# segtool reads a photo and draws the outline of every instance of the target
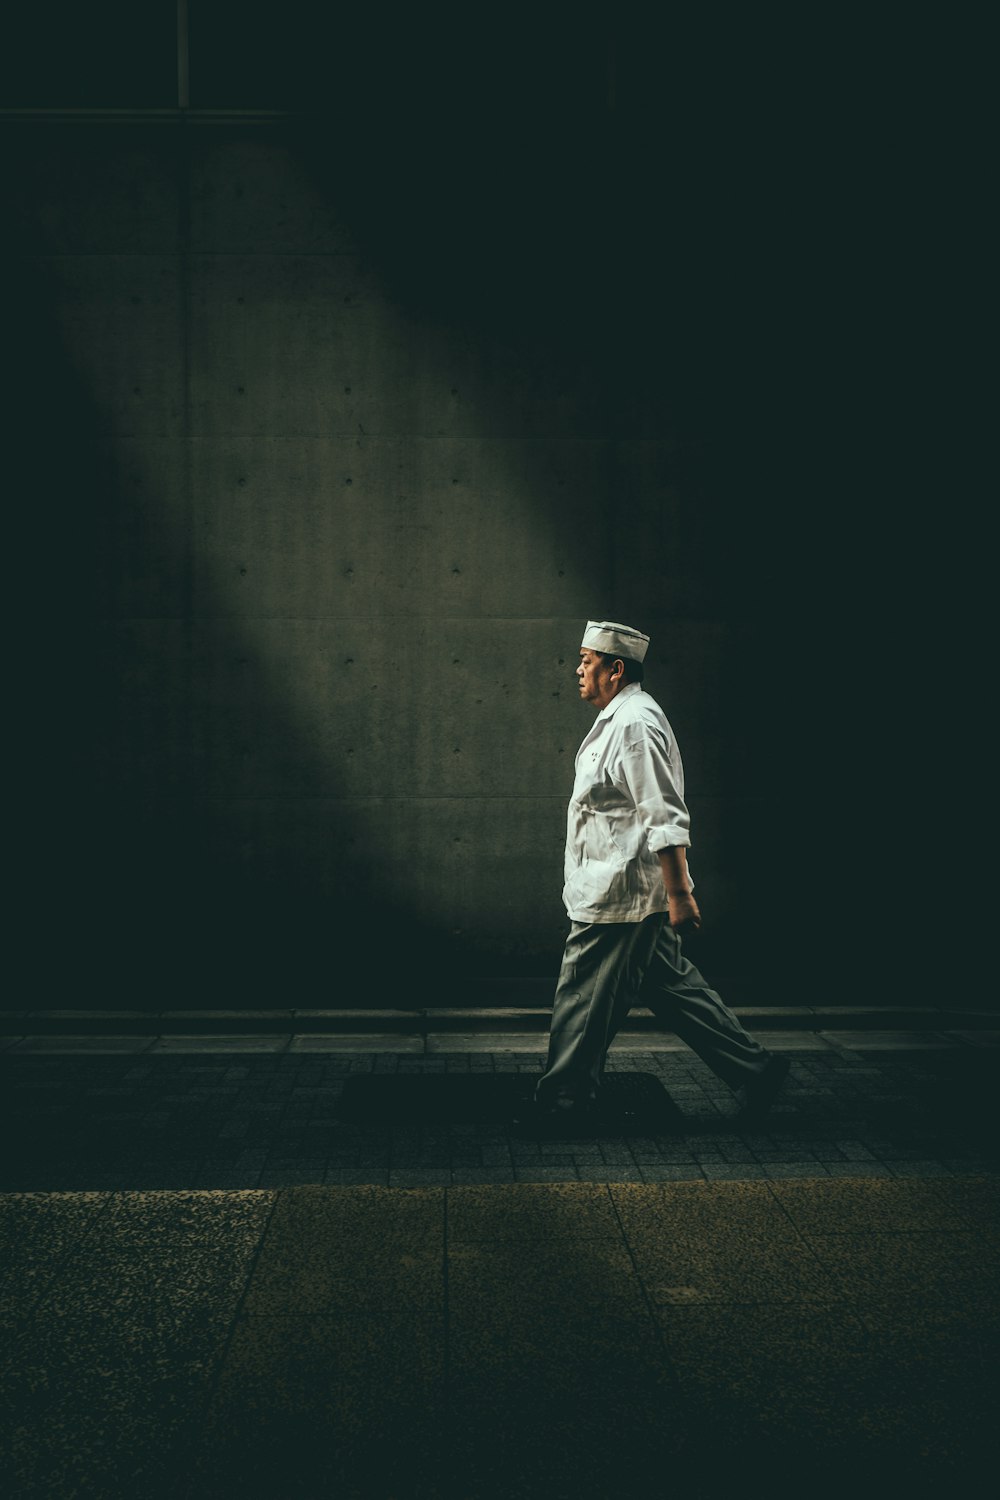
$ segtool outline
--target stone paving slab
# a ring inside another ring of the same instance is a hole
[[[944,1032],[924,1031],[840,1031],[835,1032],[822,1032],[818,1034],[823,1038],[853,1051],[877,1051],[924,1048],[934,1050],[946,1046],[961,1046],[960,1038]]]
[[[278,1053],[287,1049],[289,1039],[285,1036],[262,1033],[238,1035],[219,1034],[165,1035],[157,1037],[146,1051],[158,1053],[220,1052],[224,1053],[259,1052]]]
[[[424,1053],[423,1039],[418,1035],[410,1035],[406,1033],[378,1035],[360,1033],[343,1035],[303,1034],[292,1035],[287,1046],[290,1052],[335,1053],[355,1053],[390,1052],[410,1055]]]
[[[745,1486],[749,1462],[775,1496],[906,1493],[972,1493],[991,1454],[1000,1348],[1000,1178],[961,1176],[930,1180],[857,1179],[663,1184],[458,1185],[410,1189],[309,1187],[283,1190],[0,1194],[0,1243],[18,1262],[5,1281],[7,1320],[0,1350],[5,1492],[22,1496],[190,1497],[335,1495],[486,1500],[663,1493],[663,1486],[714,1500]]]
[[[426,1040],[427,1055],[438,1055],[448,1053],[479,1053],[520,1052],[544,1055],[547,1048],[547,1035],[543,1032],[519,1033],[468,1033],[429,1034]]]
[[[60,1035],[30,1035],[6,1038],[8,1045],[5,1050],[12,1053],[85,1054],[142,1052],[154,1046],[158,1040],[156,1036],[110,1035]]]

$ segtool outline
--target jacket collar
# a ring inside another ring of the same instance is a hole
[[[641,684],[634,682],[626,685],[597,716],[598,720],[608,719],[616,712],[623,700],[642,691]]]

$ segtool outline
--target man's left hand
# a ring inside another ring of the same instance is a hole
[[[700,912],[696,901],[690,892],[673,894],[668,897],[669,907],[669,920],[672,930],[680,936],[699,930],[701,923]]]

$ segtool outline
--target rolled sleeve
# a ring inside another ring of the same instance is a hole
[[[683,771],[678,757],[658,735],[648,729],[645,733],[625,744],[621,762],[621,770],[644,832],[647,850],[653,854],[670,847],[690,847],[690,819],[683,795]]]

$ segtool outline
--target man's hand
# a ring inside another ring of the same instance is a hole
[[[668,894],[669,920],[672,930],[681,936],[699,930],[701,923],[700,910],[691,892],[680,892],[673,894]]]
[[[700,910],[690,890],[686,861],[686,849],[682,846],[676,846],[657,851],[668,901],[670,926],[679,936],[696,931],[701,925]]]

